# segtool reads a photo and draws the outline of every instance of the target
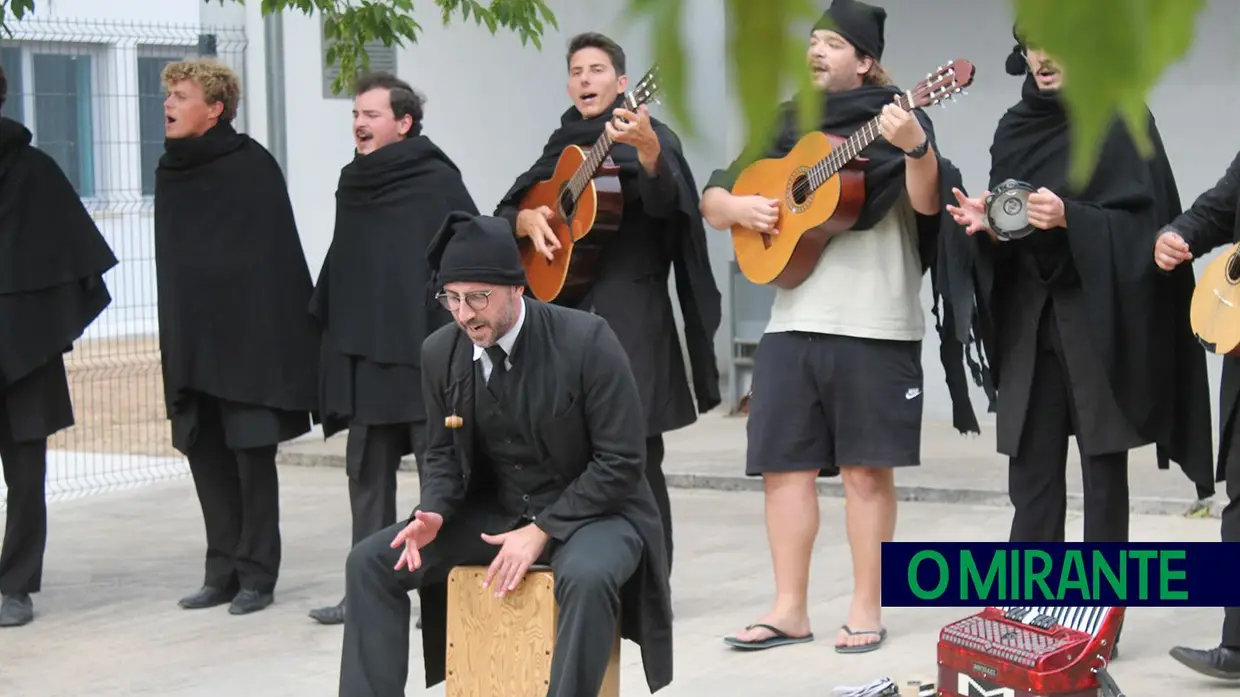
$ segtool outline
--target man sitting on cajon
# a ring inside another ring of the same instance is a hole
[[[346,562],[346,596],[350,601],[344,631],[339,697],[397,697],[404,694],[408,670],[411,589],[420,591],[427,687],[444,680],[446,579],[453,566],[491,564],[484,584],[498,599],[515,589],[532,564],[551,565],[559,614],[547,696],[580,697],[599,694],[620,622],[622,635],[640,645],[649,689],[654,692],[670,683],[672,675],[670,588],[660,515],[644,473],[645,423],[638,390],[623,348],[606,322],[597,316],[524,297],[525,275],[511,225],[503,218],[452,213],[426,252],[441,291],[436,296],[456,319],[425,339],[421,375],[428,418],[428,445],[422,471],[421,500],[412,517],[357,543]]]

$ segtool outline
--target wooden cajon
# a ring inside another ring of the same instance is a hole
[[[554,595],[554,576],[550,569],[543,567],[532,568],[517,589],[501,599],[494,597],[494,589],[482,589],[488,568],[483,566],[455,567],[448,578],[446,673],[446,697],[545,697],[549,682],[558,608]],[[618,627],[613,650],[599,697],[619,697],[620,633]]]

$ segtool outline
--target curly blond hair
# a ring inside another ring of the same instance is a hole
[[[170,89],[174,85],[183,81],[191,81],[199,85],[203,90],[204,98],[208,105],[220,103],[224,106],[219,121],[231,122],[236,116],[241,94],[240,80],[234,71],[222,62],[212,59],[194,59],[171,63],[165,66],[162,72],[162,81],[165,87]]]

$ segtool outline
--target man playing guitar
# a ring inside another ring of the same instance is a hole
[[[960,179],[958,171],[937,156],[931,121],[920,111],[909,113],[894,104],[900,94],[881,65],[886,10],[859,2],[836,0],[811,32],[807,55],[815,87],[827,95],[821,131],[847,137],[881,112],[881,137],[860,154],[870,159],[865,171],[866,203],[855,225],[832,240],[807,279],[794,289],[777,288],[769,323],[756,353],[750,407],[746,475],[764,477],[766,520],[776,579],[776,599],[770,612],[726,642],[735,648],[752,650],[812,640],[806,601],[810,559],[819,523],[816,476],[841,474],[846,494],[846,524],[854,570],[854,593],[849,613],[834,642],[839,653],[858,653],[877,649],[885,638],[880,605],[880,544],[893,538],[896,516],[894,468],[919,465],[923,393],[921,358],[925,319],[919,295],[923,276],[943,228],[956,225],[941,212],[945,181]],[[738,197],[729,192],[743,163],[735,162],[728,170],[715,172],[702,197],[702,214],[713,227],[724,230],[737,225],[777,235],[781,203],[758,196]],[[765,157],[782,157],[800,138],[794,101],[783,104],[784,130]]]

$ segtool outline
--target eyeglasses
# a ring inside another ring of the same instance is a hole
[[[489,302],[489,298],[494,289],[483,291],[475,291],[467,293],[462,296],[455,294],[444,292],[437,293],[435,297],[439,301],[442,306],[450,311],[455,312],[459,309],[462,298],[472,310],[480,312],[488,306]]]

